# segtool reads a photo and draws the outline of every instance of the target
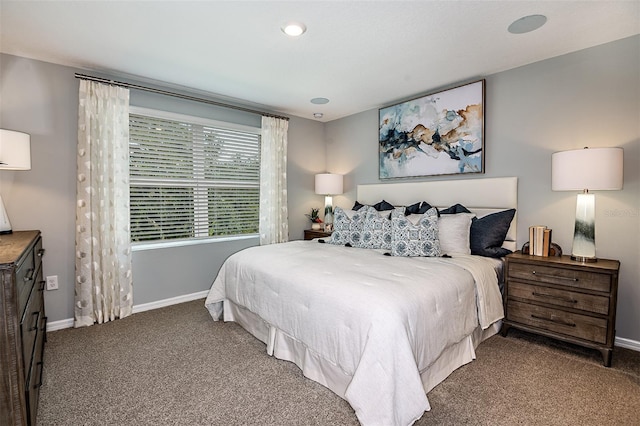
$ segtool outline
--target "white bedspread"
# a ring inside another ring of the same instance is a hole
[[[249,248],[235,254],[225,262],[213,284],[205,303],[215,321],[222,318],[222,302],[227,299],[249,310],[333,364],[352,377],[344,396],[354,409],[362,425],[409,425],[422,416],[430,407],[419,374],[429,367],[446,348],[468,337],[479,324],[484,328],[503,317],[502,302],[493,263],[483,258],[469,255],[457,255],[452,258],[408,258],[384,256],[382,251],[351,248],[308,241],[295,241],[288,243]]]

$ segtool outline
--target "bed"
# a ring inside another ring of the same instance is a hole
[[[230,256],[221,268],[204,303],[214,320],[235,321],[266,345],[268,354],[295,363],[307,377],[327,387],[350,403],[362,425],[410,425],[431,408],[426,394],[457,368],[474,360],[476,345],[498,332],[503,314],[498,279],[502,265],[502,259],[461,253],[430,257],[389,256],[388,248],[360,248],[314,241],[300,241],[249,248]],[[383,200],[395,206],[405,206],[424,200],[442,209],[461,203],[478,218],[490,218],[493,214],[517,208],[517,178],[492,178],[485,179],[358,185],[357,201],[370,207]],[[516,243],[516,219],[514,215],[501,246],[513,251]]]

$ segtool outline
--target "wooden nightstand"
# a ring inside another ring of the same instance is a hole
[[[311,240],[317,238],[322,238],[329,237],[331,236],[331,232],[326,232],[322,230],[304,230],[304,240]]]
[[[505,313],[501,335],[506,336],[510,327],[516,328],[599,350],[602,354],[604,366],[610,367],[614,343],[619,261],[615,260],[600,259],[595,263],[583,263],[571,260],[570,256],[554,257],[530,256],[517,252],[506,256],[504,301]]]

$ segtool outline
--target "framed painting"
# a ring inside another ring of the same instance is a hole
[[[453,174],[484,173],[484,115],[485,79],[428,95],[379,109],[379,179],[406,178]]]

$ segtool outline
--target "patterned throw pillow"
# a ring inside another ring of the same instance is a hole
[[[379,212],[372,208],[369,208],[365,218],[362,237],[358,247],[370,249],[381,249],[390,250],[392,236],[390,216],[388,212]]]
[[[375,211],[372,207],[366,206],[353,214],[354,215],[350,218],[342,208],[338,207],[334,208],[334,230],[331,236],[330,244],[341,245],[349,244],[355,247],[358,247],[362,238],[365,218],[367,214],[370,210]]]
[[[403,256],[414,257],[421,256],[436,257],[441,256],[441,251],[438,236],[438,217],[436,208],[430,208],[423,216],[415,226],[407,219],[402,211],[394,210],[391,215],[392,229],[392,235],[391,254],[394,256]]]

